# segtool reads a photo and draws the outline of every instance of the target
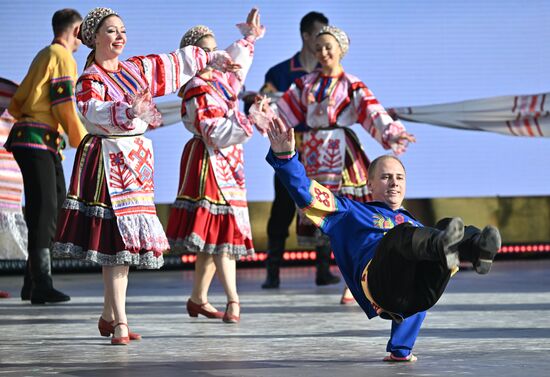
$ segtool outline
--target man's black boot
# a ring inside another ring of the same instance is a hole
[[[497,228],[489,224],[481,230],[474,226],[466,226],[464,229],[464,235],[462,241],[456,246],[458,250],[461,261],[470,261],[473,267],[478,274],[487,274],[492,266],[493,261],[501,246],[501,237]],[[444,229],[452,219],[446,218],[439,221],[436,227],[439,229]]]
[[[330,271],[330,263],[331,249],[329,245],[316,246],[316,265],[317,269],[316,274],[316,279],[315,281],[316,285],[321,286],[327,285],[336,284],[340,282],[340,277],[333,275]]]
[[[265,280],[261,287],[264,289],[274,289],[279,288],[280,282],[279,274],[282,258],[284,251],[284,241],[278,240],[269,240],[268,243],[269,248],[267,253],[266,266],[267,275]]]
[[[478,274],[487,274],[490,270],[494,259],[501,246],[501,237],[497,228],[488,224],[473,240],[473,242],[477,256],[472,263],[473,263],[474,268]]]
[[[452,247],[458,244],[462,239],[464,235],[464,225],[462,219],[457,217],[450,220],[444,229],[440,230],[434,228],[422,227],[416,228],[412,238],[412,246],[415,253],[419,258],[427,260],[441,260],[450,271],[459,265],[459,253],[456,247]]]
[[[29,256],[30,268],[32,279],[32,287],[30,296],[31,304],[39,304],[61,302],[69,301],[71,297],[53,288],[53,285],[51,275],[51,268],[50,251],[47,247],[39,249],[29,250]]]
[[[24,283],[20,293],[21,299],[21,300],[26,301],[30,300],[30,298],[32,286],[31,274],[30,269],[30,262],[27,260],[25,267],[24,279]]]

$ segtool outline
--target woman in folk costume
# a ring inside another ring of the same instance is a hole
[[[17,89],[18,85],[6,79],[0,78],[0,259],[27,259],[27,228],[22,210],[23,178],[19,167],[12,154],[5,149],[4,145],[15,120],[6,110],[11,98]],[[0,298],[6,298],[10,297],[9,293],[0,290]]]
[[[243,256],[254,254],[246,197],[242,144],[252,136],[252,125],[247,118],[238,108],[238,96],[252,62],[255,41],[263,36],[265,29],[261,26],[258,9],[252,9],[245,24],[237,25],[244,36],[226,49],[235,62],[241,65],[242,69],[234,73],[223,73],[214,69],[207,68],[194,77],[180,92],[182,99],[182,119],[185,126],[194,136],[186,145],[182,154],[178,195],[171,211],[167,228],[167,235],[172,245],[197,254],[194,282],[191,296],[187,302],[187,310],[190,316],[201,314],[209,318],[222,318],[224,322],[235,323],[240,321],[240,309],[236,283],[236,260]],[[183,37],[180,47],[196,45],[207,51],[215,51],[217,46],[213,32],[205,26],[197,26],[188,30]],[[208,290],[216,269],[228,299],[225,313],[216,310],[207,300]]]
[[[140,336],[128,330],[125,306],[129,265],[152,269],[162,267],[163,253],[169,246],[161,224],[157,218],[154,204],[153,153],[151,141],[143,136],[146,129],[160,126],[161,118],[150,98],[175,92],[207,64],[214,63],[233,68],[231,61],[226,53],[206,53],[199,48],[189,47],[167,54],[134,57],[124,61],[118,60],[127,40],[124,23],[114,11],[108,8],[94,8],[84,19],[81,26],[81,38],[84,44],[92,49],[86,68],[76,85],[77,105],[85,120],[84,124],[89,134],[83,139],[77,151],[68,194],[59,217],[54,253],[59,256],[68,256],[95,262],[103,265],[104,309],[97,325],[102,336],[113,334],[110,344],[126,344]]]
[[[345,32],[333,26],[325,26],[318,33],[316,39],[316,55],[321,66],[320,70],[306,75],[297,80],[277,103],[279,114],[289,128],[303,123],[311,129],[303,134],[299,149],[301,161],[305,166],[308,177],[317,181],[335,193],[357,201],[366,202],[370,197],[367,185],[367,172],[369,161],[355,133],[351,130],[350,126],[359,122],[366,131],[386,149],[390,149],[396,154],[403,153],[409,142],[414,142],[415,138],[406,132],[402,123],[391,118],[366,85],[356,77],[345,72],[341,64],[341,60],[349,50],[349,39]],[[301,215],[298,222],[298,238],[303,242],[316,244],[317,253],[330,253],[330,246],[327,239],[315,233],[315,227]],[[350,291],[346,289],[342,297],[341,304],[353,301]]]

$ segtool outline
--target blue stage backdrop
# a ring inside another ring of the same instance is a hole
[[[118,11],[127,26],[128,42],[123,57],[175,50],[186,29],[197,24],[206,24],[215,31],[219,46],[226,46],[239,36],[234,24],[243,20],[251,6],[258,5],[268,33],[257,43],[256,56],[246,83],[247,90],[258,90],[268,68],[292,55],[300,48],[299,21],[306,12],[316,10],[325,13],[333,23],[348,32],[351,39],[350,51],[343,61],[344,69],[362,79],[386,107],[421,105],[504,95],[550,92],[550,2],[543,0],[518,1],[514,0],[473,0],[297,1],[212,1],[59,1],[3,1],[0,16],[0,76],[16,81],[22,80],[35,53],[51,41],[51,16],[56,9],[75,6],[84,16],[94,6],[108,6]],[[512,137],[489,133],[454,130],[408,122],[407,127],[419,140],[402,158],[409,172],[408,193],[411,198],[440,197],[550,195],[550,139]],[[151,132],[156,154],[156,202],[172,203],[177,189],[180,155],[189,135],[181,124]],[[264,160],[269,143],[256,134],[246,146],[246,170],[250,201],[267,201],[272,199],[272,172]],[[355,126],[370,159],[386,152],[359,127]],[[65,171],[68,179],[72,169],[74,150],[66,152]],[[76,55],[80,70],[84,64],[88,49],[83,46]],[[175,100],[174,95],[164,100]]]

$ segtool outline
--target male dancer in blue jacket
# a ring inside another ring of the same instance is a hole
[[[344,278],[354,297],[370,319],[378,315],[382,318],[392,320],[391,336],[387,345],[388,355],[384,361],[416,361],[412,350],[427,310],[435,304],[442,295],[451,276],[458,268],[459,259],[470,261],[479,275],[488,273],[502,240],[496,227],[486,226],[482,231],[470,225],[465,227],[460,217],[441,220],[435,228],[423,227],[402,205],[406,188],[406,175],[404,167],[400,160],[390,155],[381,156],[371,163],[368,174],[368,183],[373,199],[371,203],[361,203],[345,198],[336,196],[315,181],[307,178],[305,170],[296,155],[293,130],[287,130],[279,119],[275,119],[268,133],[271,145],[267,160],[298,206],[330,239],[336,261]]]

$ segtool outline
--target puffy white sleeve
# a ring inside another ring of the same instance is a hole
[[[402,133],[406,132],[404,125],[399,121],[394,121],[377,99],[369,88],[361,82],[352,83],[352,91],[353,101],[358,117],[358,121],[368,133],[386,149],[391,149],[397,154],[404,152],[406,145],[397,143],[398,138]]]
[[[185,84],[200,71],[205,68],[208,62],[208,54],[200,48],[193,46],[187,46],[171,53],[163,54],[133,57],[128,60],[139,66],[149,86],[150,91],[154,97],[163,96],[168,94],[177,92],[181,86]]]

